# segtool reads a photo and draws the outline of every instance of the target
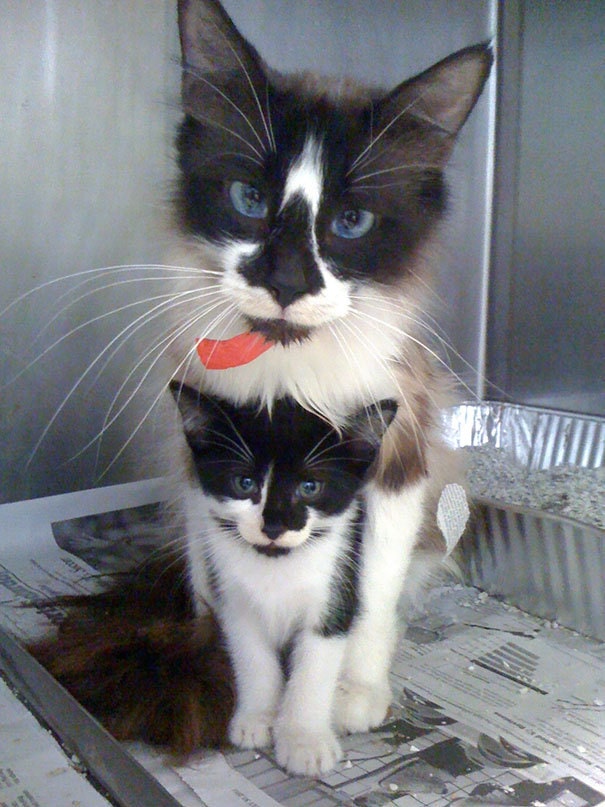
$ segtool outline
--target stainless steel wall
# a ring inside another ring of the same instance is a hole
[[[500,387],[492,396],[532,405],[605,416],[605,3],[592,0],[522,0],[505,0],[501,60],[496,183],[495,236],[492,267],[489,377]]]
[[[175,2],[171,0],[0,0],[0,205],[0,308],[36,286],[64,275],[116,264],[161,261],[163,245],[160,222],[171,175],[172,131],[177,115],[179,69]],[[69,308],[60,317],[63,334],[79,327],[86,318],[97,320],[45,354],[50,336],[43,326],[66,301],[66,285],[58,284],[23,300],[0,319],[0,500],[13,500],[90,486],[96,479],[94,448],[74,460],[70,459],[101,428],[112,398],[132,364],[132,354],[113,362],[95,385],[92,372],[59,415],[27,468],[27,457],[76,381],[129,316],[103,317],[108,307],[120,308],[136,298],[134,289],[114,288],[105,299],[89,298],[75,321]],[[303,67],[339,74],[350,73],[377,84],[392,85],[461,47],[494,36],[494,0],[305,0],[224,0],[229,12],[270,63],[284,69]],[[491,99],[488,91],[469,122],[452,161],[454,213],[448,223],[444,261],[439,271],[434,314],[463,360],[453,357],[453,363],[474,390],[481,384],[471,367],[482,366],[490,187],[489,155]],[[157,471],[150,448],[157,425],[152,418],[103,480],[104,484],[152,475]],[[143,400],[104,439],[104,457],[110,456],[137,427],[148,403]],[[42,358],[13,383],[5,384],[34,357]],[[146,349],[134,341],[131,352]]]
[[[177,50],[173,0],[109,0],[0,0],[0,309],[32,288],[66,275],[117,264],[158,260],[162,250],[158,223],[171,169],[172,126],[177,112],[168,105],[178,99],[178,71],[171,61]],[[0,500],[12,500],[90,486],[95,478],[95,451],[73,461],[69,460],[101,426],[111,398],[107,393],[118,388],[129,366],[125,358],[107,369],[99,385],[83,385],[62,412],[27,468],[26,464],[36,442],[78,377],[84,373],[109,337],[123,325],[123,318],[101,319],[64,340],[13,383],[7,383],[61,334],[132,300],[135,290],[125,287],[81,303],[76,314],[69,310],[49,329],[43,329],[59,308],[68,304],[67,290],[77,288],[75,280],[32,295],[0,318]],[[140,448],[133,446],[106,481],[116,481],[147,474]],[[134,412],[119,430],[124,436],[138,420]],[[116,432],[107,438],[109,452],[123,442]]]

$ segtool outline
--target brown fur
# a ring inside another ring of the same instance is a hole
[[[394,370],[401,396],[396,417],[383,439],[373,478],[378,485],[388,491],[396,492],[407,484],[412,484],[431,474],[427,456],[431,443],[437,436],[437,424],[440,393],[440,382],[428,362],[424,350],[417,345],[408,346],[400,366]]]
[[[56,678],[120,740],[139,739],[166,747],[177,755],[185,755],[201,747],[218,747],[226,744],[226,734],[235,699],[231,666],[213,615],[196,616],[187,586],[184,566],[173,558],[164,563],[148,563],[132,573],[119,578],[105,591],[97,595],[64,598],[58,602],[69,605],[68,615],[56,635],[30,645],[29,650]]]

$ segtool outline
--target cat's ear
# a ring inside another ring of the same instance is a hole
[[[179,30],[184,68],[192,69],[201,75],[212,74],[227,74],[251,68],[253,73],[259,68],[261,61],[257,51],[239,32],[231,19],[217,0],[178,0],[178,12]]]
[[[346,428],[347,436],[355,453],[359,458],[371,463],[378,452],[383,437],[397,413],[398,405],[396,401],[391,399],[385,399],[374,404],[362,408],[348,420]]]
[[[253,46],[241,35],[228,15],[217,0],[178,0],[178,15],[183,67],[183,106],[186,113],[203,122],[223,126],[225,119],[231,118],[239,124],[248,124],[262,140],[267,138],[266,113],[263,107],[267,90],[267,79],[262,60]]]
[[[173,379],[168,386],[176,402],[182,421],[184,431],[188,441],[195,440],[198,444],[203,433],[208,420],[208,403],[205,398],[199,391]]]
[[[489,44],[480,44],[460,50],[434,65],[422,73],[403,83],[375,105],[373,114],[381,130],[396,138],[402,126],[409,128],[410,119],[440,136],[445,146],[444,157],[448,154],[447,144],[452,145],[455,137],[467,119],[482,91],[489,74],[493,60],[492,50]]]

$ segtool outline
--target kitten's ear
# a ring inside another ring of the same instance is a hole
[[[405,126],[411,118],[431,129],[451,143],[465,122],[482,91],[489,74],[493,60],[492,50],[489,44],[479,44],[456,52],[415,77],[401,84],[375,106],[374,113],[378,118],[381,129],[394,128],[393,136],[397,136],[398,126]]]
[[[178,15],[183,67],[183,101],[184,111],[199,120],[220,122],[228,114],[239,116],[244,120],[247,116],[260,136],[265,132],[265,123],[261,100],[265,98],[267,79],[261,58],[253,46],[241,35],[228,15],[217,0],[178,0]]]
[[[183,424],[183,428],[186,436],[189,441],[194,438],[199,442],[200,437],[204,430],[208,419],[208,404],[205,398],[201,395],[199,391],[173,379],[168,386],[175,400],[179,410]]]
[[[391,399],[384,400],[361,409],[347,422],[346,431],[354,449],[361,459],[371,462],[377,454],[384,435],[397,413],[398,405],[396,401]]]

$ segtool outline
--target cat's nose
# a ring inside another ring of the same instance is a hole
[[[307,293],[307,289],[279,283],[274,277],[270,280],[269,290],[271,294],[281,307],[283,309],[287,308],[290,305],[296,300],[303,296]]]
[[[286,530],[283,524],[277,523],[265,523],[262,529],[263,532],[270,540],[274,541],[278,539]]]

